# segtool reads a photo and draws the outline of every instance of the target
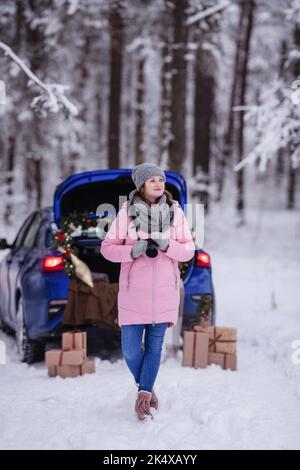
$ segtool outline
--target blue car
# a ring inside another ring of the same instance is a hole
[[[132,169],[120,169],[118,170],[99,170],[72,175],[56,187],[53,207],[48,207],[35,211],[29,215],[21,227],[13,243],[9,244],[5,239],[0,239],[0,249],[9,251],[0,263],[0,325],[2,329],[15,334],[21,361],[31,363],[41,359],[46,343],[52,338],[59,338],[63,329],[62,322],[63,310],[67,300],[70,279],[65,272],[61,254],[51,248],[51,235],[54,227],[61,228],[62,217],[74,212],[95,212],[100,203],[111,203],[118,211],[119,205],[119,195],[128,195],[135,187],[131,178]],[[187,263],[180,263],[182,283],[184,287],[184,296],[182,314],[181,331],[190,328],[203,314],[208,315],[210,323],[215,324],[215,300],[210,259],[209,255],[202,249],[196,249],[194,258]],[[100,250],[101,239],[97,238],[79,238],[75,239],[80,259],[87,263],[92,271],[108,273],[110,283],[119,282],[120,264],[110,262],[102,257]],[[183,208],[187,202],[187,193],[185,179],[178,173],[166,171],[166,187]]]

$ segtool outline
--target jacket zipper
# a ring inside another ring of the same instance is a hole
[[[131,270],[133,266],[133,263],[135,262],[133,262],[130,267],[128,272],[127,281],[127,289],[129,289],[130,276]]]
[[[175,278],[175,285],[177,291],[178,288],[178,278],[177,271],[174,264],[173,265],[173,270]]]
[[[154,271],[154,266],[156,265],[156,261],[151,264],[153,264],[152,271],[152,324],[153,328],[155,326],[154,311],[154,278],[155,280]]]

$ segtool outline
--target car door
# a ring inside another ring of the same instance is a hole
[[[16,290],[19,276],[29,254],[30,254],[34,244],[35,239],[40,222],[40,216],[38,212],[34,212],[28,219],[25,228],[19,239],[17,236],[16,244],[11,251],[9,259],[8,279],[9,287],[9,303],[10,325],[14,328],[15,324],[16,306]]]
[[[21,226],[14,241],[11,249],[7,255],[4,259],[1,264],[1,282],[0,287],[1,291],[0,296],[2,316],[4,321],[10,326],[14,327],[10,310],[10,299],[11,295],[10,288],[10,272],[12,264],[14,259],[16,259],[15,256],[21,256],[19,251],[25,238],[25,236],[33,218],[33,214],[30,214]]]

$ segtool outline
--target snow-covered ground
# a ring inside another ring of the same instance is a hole
[[[300,225],[299,209],[289,213],[274,196],[276,189],[273,184],[262,181],[258,186],[253,184],[253,195],[249,185],[247,205],[247,225],[236,230],[233,223],[232,194],[221,205],[215,206],[206,221],[205,247],[211,254],[214,271],[214,282],[217,295],[218,325],[238,327],[238,372],[224,371],[215,365],[203,370],[195,370],[181,367],[181,357],[170,359],[161,365],[155,388],[160,401],[160,410],[154,413],[154,421],[138,422],[133,412],[136,390],[129,372],[121,359],[115,362],[96,360],[97,374],[74,379],[48,378],[44,364],[29,366],[18,363],[14,341],[0,332],[0,338],[7,344],[7,365],[0,367],[0,449],[300,449],[300,366],[292,363],[292,342],[300,339]]]

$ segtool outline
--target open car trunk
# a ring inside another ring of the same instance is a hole
[[[117,214],[124,201],[128,200],[128,195],[135,187],[131,177],[132,169],[121,169],[119,170],[102,170],[83,173],[71,176],[61,183],[56,189],[54,197],[54,216],[56,224],[60,229],[62,217],[67,216],[72,213],[90,213],[92,217],[96,215],[96,211],[99,205],[104,204],[109,204],[113,206]],[[110,283],[118,282],[120,271],[120,263],[113,263],[103,258],[100,252],[101,239],[96,236],[94,237],[80,236],[74,238],[74,242],[79,251],[78,257],[88,265],[92,272],[101,273],[107,273]],[[175,200],[179,201],[183,208],[186,201],[186,183],[182,176],[177,173],[166,171],[166,189],[171,192]],[[119,197],[122,197],[120,204],[119,203]]]

